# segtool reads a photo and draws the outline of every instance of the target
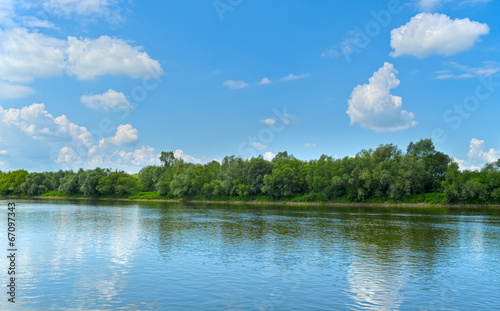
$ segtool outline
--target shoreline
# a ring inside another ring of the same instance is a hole
[[[500,208],[500,205],[496,204],[431,204],[422,202],[420,203],[393,203],[386,202],[382,203],[362,202],[310,202],[272,201],[224,201],[202,200],[163,199],[141,199],[119,198],[104,198],[82,197],[70,197],[48,196],[0,196],[0,199],[14,198],[23,199],[70,200],[106,201],[137,202],[191,203],[198,204],[229,204],[242,205],[246,204],[251,205],[272,205],[295,206],[307,206],[356,207],[362,206],[373,207],[412,207],[431,208],[435,207],[442,208]]]

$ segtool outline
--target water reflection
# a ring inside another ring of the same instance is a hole
[[[16,307],[50,310],[75,309],[110,310],[180,309],[227,310],[253,309],[262,310],[319,309],[389,310],[422,309],[434,310],[455,307],[467,309],[480,307],[491,308],[500,305],[497,294],[500,283],[495,276],[500,266],[500,218],[497,210],[406,209],[361,207],[318,208],[234,205],[146,204],[139,205],[110,202],[38,202],[27,201],[18,203],[22,208],[19,220],[19,254],[20,300]],[[11,307],[1,300],[0,309]],[[0,265],[6,266],[6,258],[0,258]],[[3,214],[0,220],[5,223]]]

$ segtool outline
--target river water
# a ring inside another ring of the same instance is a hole
[[[90,201],[50,201],[16,200],[16,304],[9,303],[6,287],[8,280],[7,201],[1,201],[0,216],[1,240],[0,282],[5,288],[0,294],[0,310],[500,310],[500,209],[478,209],[351,207],[313,207],[209,204],[96,202]]]

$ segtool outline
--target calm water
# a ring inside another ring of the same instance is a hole
[[[4,285],[0,303],[0,310],[328,310],[500,310],[500,210],[476,210],[372,208],[291,207],[232,205],[152,204],[135,204],[46,201],[17,201],[18,293],[15,308],[8,302],[5,288],[7,272],[0,273],[0,284]],[[6,201],[1,201],[1,234],[6,237]],[[4,272],[9,265],[4,254],[0,260],[0,270]],[[7,239],[1,238],[2,255],[7,249]]]

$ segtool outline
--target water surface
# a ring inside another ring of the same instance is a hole
[[[17,201],[17,304],[7,303],[7,293],[1,294],[0,310],[342,310],[498,310],[500,305],[500,212],[496,209],[481,209],[341,207],[306,207],[208,204],[99,202],[79,201]],[[2,208],[0,215],[1,231],[6,237],[7,201],[0,201]],[[8,267],[7,256],[1,256],[0,267]],[[7,272],[1,274],[1,284],[7,284]],[[5,254],[8,242],[5,238],[1,251]]]

